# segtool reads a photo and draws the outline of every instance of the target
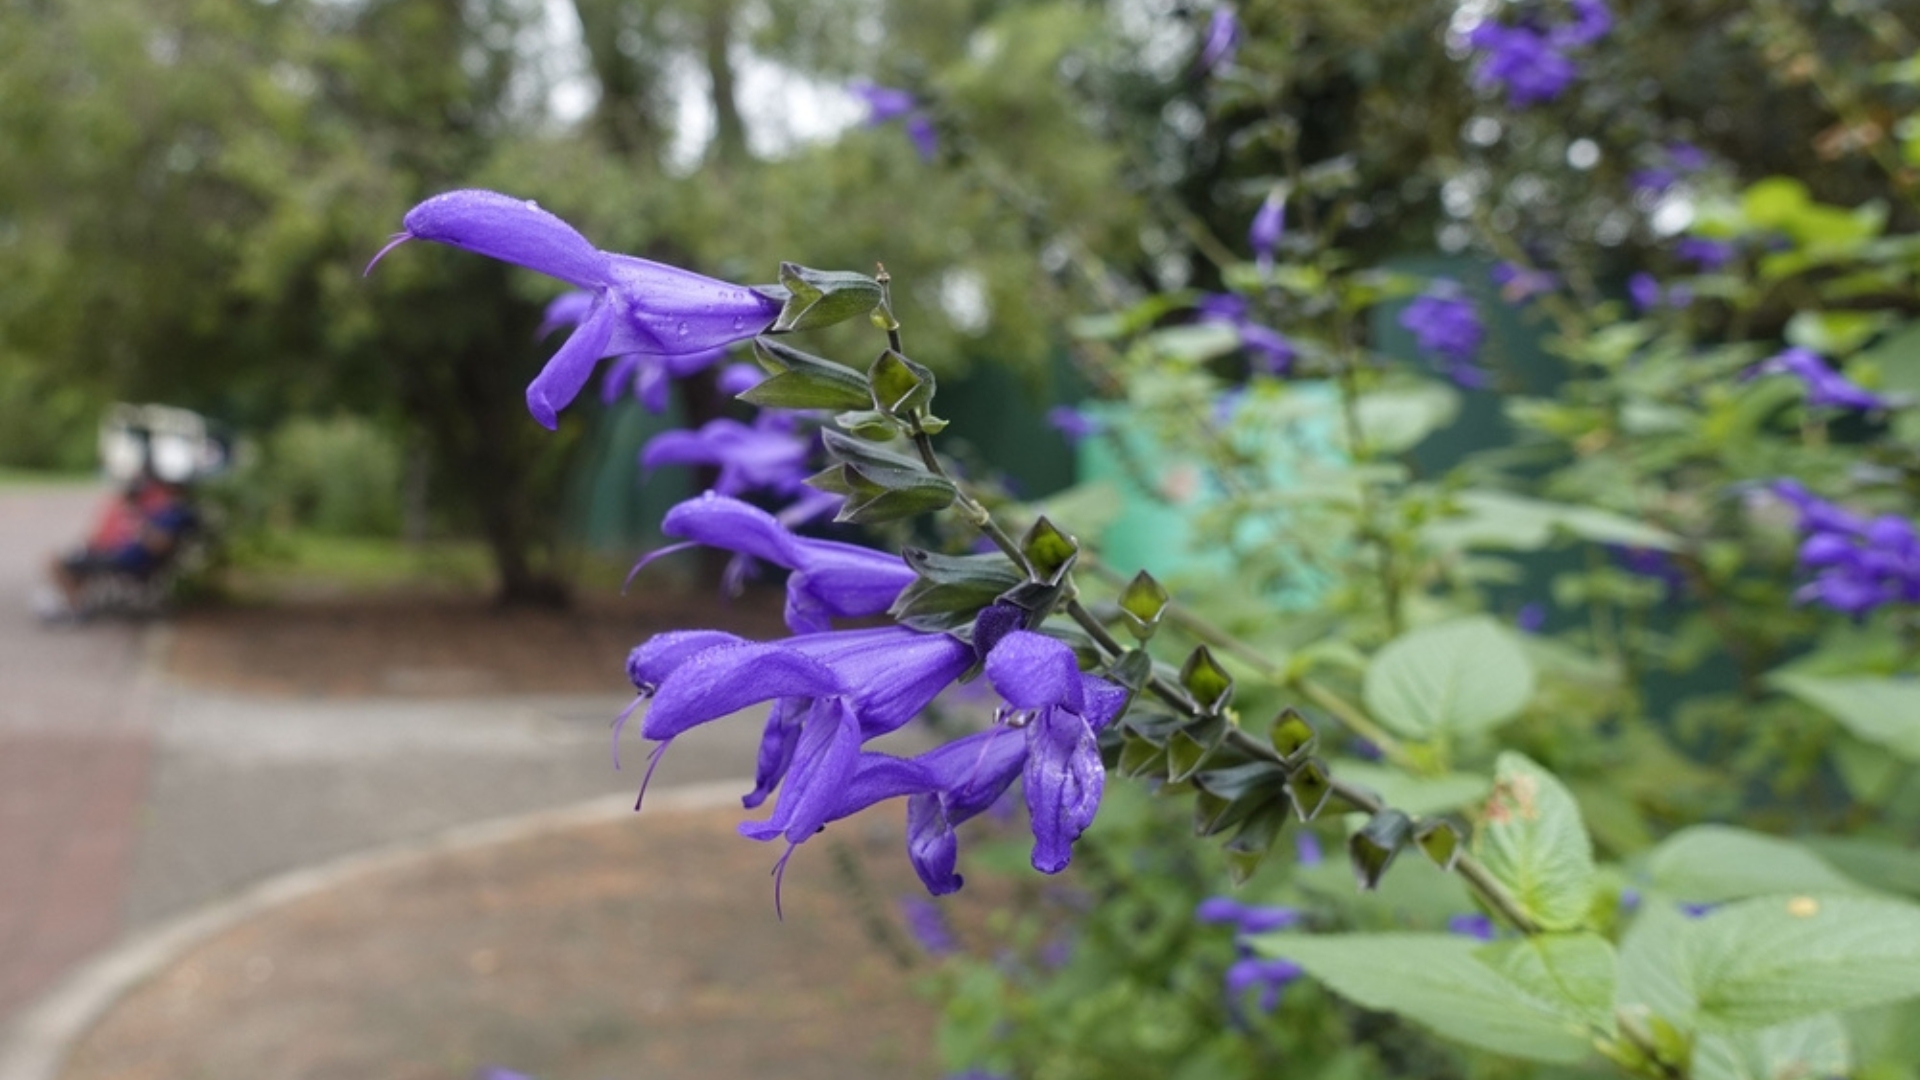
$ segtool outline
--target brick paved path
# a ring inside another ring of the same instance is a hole
[[[49,630],[38,625],[27,604],[48,554],[81,536],[107,489],[90,484],[0,489],[0,1022],[54,981],[66,968],[116,937],[132,865],[136,822],[153,758],[151,680],[142,676],[144,629],[123,623]]]

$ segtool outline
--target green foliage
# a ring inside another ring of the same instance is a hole
[[[1415,630],[1383,647],[1368,666],[1363,690],[1368,711],[1397,734],[1413,738],[1433,739],[1475,733],[1514,719],[1533,694],[1533,673],[1528,661],[1508,632],[1484,617],[1473,617]]]

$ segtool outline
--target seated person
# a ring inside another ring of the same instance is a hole
[[[53,597],[41,605],[43,615],[54,616],[82,611],[84,586],[91,579],[104,574],[122,574],[142,580],[162,566],[194,523],[194,515],[182,486],[162,480],[146,469],[104,508],[82,547],[55,558],[49,565],[49,574],[64,604],[64,612]]]

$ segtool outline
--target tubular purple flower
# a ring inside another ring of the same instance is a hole
[[[1851,382],[1830,368],[1822,357],[1807,348],[1792,347],[1759,364],[1757,370],[1761,373],[1785,373],[1797,378],[1806,386],[1808,406],[1878,410],[1891,408],[1891,402]]]
[[[1063,405],[1051,408],[1046,415],[1047,422],[1069,442],[1075,444],[1100,432],[1103,426],[1097,418],[1072,406]]]
[[[1475,389],[1486,386],[1486,374],[1473,363],[1485,339],[1485,327],[1475,306],[1456,282],[1442,279],[1407,305],[1398,318],[1398,324],[1412,333],[1420,349],[1439,358],[1442,369],[1454,382],[1466,388]]]
[[[957,854],[955,827],[990,806],[1018,775],[1022,778],[1034,839],[1031,864],[1043,873],[1057,873],[1069,863],[1072,844],[1090,824],[1098,809],[1105,776],[1097,745],[1097,732],[1118,715],[1127,698],[1124,689],[1079,672],[1071,649],[1057,640],[1025,630],[1013,630],[993,644],[984,661],[987,677],[1013,711],[1004,725],[960,739],[916,759],[936,780],[934,787],[909,799],[909,855],[926,886],[936,895],[959,889],[962,880],[954,871]]]
[[[1573,22],[1556,25],[1549,33],[1555,45],[1565,48],[1577,48],[1593,44],[1610,32],[1613,24],[1613,16],[1604,0],[1572,0]]]
[[[564,292],[553,298],[544,309],[542,321],[535,332],[536,338],[542,338],[563,327],[578,326],[588,315],[596,298],[592,292],[577,289]]]
[[[1737,257],[1738,250],[1732,242],[1698,237],[1684,237],[1675,245],[1675,256],[1692,263],[1704,271],[1712,271],[1724,268]]]
[[[1213,72],[1232,64],[1242,39],[1242,33],[1237,13],[1231,4],[1222,3],[1215,7],[1210,18],[1207,33],[1198,62],[1200,69],[1207,72]]]
[[[1285,194],[1276,187],[1263,202],[1253,218],[1249,228],[1249,245],[1256,257],[1256,263],[1263,271],[1271,269],[1277,246],[1285,231]]]
[[[1448,919],[1448,932],[1485,941],[1492,941],[1495,935],[1495,928],[1490,918],[1484,914],[1474,913],[1453,916]]]
[[[869,126],[876,126],[906,116],[918,106],[915,97],[907,90],[882,86],[866,81],[857,81],[849,85],[848,90],[867,106],[868,112],[865,122]]]
[[[1281,990],[1304,975],[1304,969],[1289,960],[1243,957],[1230,966],[1225,977],[1225,989],[1230,1000],[1236,1002],[1249,990],[1258,987],[1261,991],[1256,1005],[1263,1013],[1270,1013],[1277,1007]]]
[[[1546,34],[1527,26],[1506,26],[1489,19],[1480,23],[1467,36],[1468,45],[1482,55],[1472,74],[1473,83],[1481,88],[1504,87],[1510,108],[1521,109],[1555,100],[1571,84],[1577,73],[1574,64],[1564,56]]]
[[[829,630],[830,620],[883,614],[902,590],[914,582],[916,575],[899,556],[841,542],[795,536],[769,513],[734,498],[708,492],[674,506],[662,519],[663,534],[743,554],[791,571],[787,581],[786,623],[796,634]]]
[[[1560,285],[1558,276],[1548,271],[1535,269],[1510,262],[1502,262],[1495,265],[1489,272],[1490,279],[1501,291],[1502,298],[1509,303],[1520,303],[1535,296],[1550,293]]]
[[[739,495],[754,491],[766,491],[781,495],[797,494],[809,472],[807,464],[812,449],[811,440],[794,432],[792,417],[773,411],[762,411],[751,426],[725,417],[707,422],[695,431],[673,429],[656,435],[645,444],[639,461],[648,471],[665,464],[710,465],[720,470],[713,490],[725,495]]]
[[[931,162],[937,157],[939,149],[939,137],[931,119],[923,113],[917,113],[905,119],[904,129],[915,150],[924,162]]]
[[[557,427],[557,413],[579,394],[600,358],[617,355],[677,356],[704,352],[756,336],[771,326],[782,301],[757,291],[651,261],[597,250],[578,231],[534,203],[490,191],[464,190],[437,195],[413,208],[404,219],[405,230],[375,257],[369,268],[400,242],[413,239],[434,241],[518,265],[564,280],[594,297],[572,334],[527,389],[528,406],[535,418],[549,428]]]

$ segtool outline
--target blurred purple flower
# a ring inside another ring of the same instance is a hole
[[[623,355],[677,356],[702,353],[753,337],[769,328],[782,305],[776,297],[670,266],[595,249],[579,232],[535,203],[491,191],[463,190],[437,195],[412,208],[403,219],[404,229],[368,264],[368,271],[398,244],[415,239],[439,242],[541,272],[576,286],[595,298],[573,332],[527,388],[527,406],[537,421],[550,428],[557,427],[557,412],[578,396],[600,358]]]
[[[1046,415],[1047,422],[1069,442],[1074,444],[1098,434],[1104,429],[1099,419],[1084,411],[1068,404],[1050,408]]]
[[[959,952],[960,946],[944,911],[937,903],[922,897],[904,896],[899,902],[904,921],[910,933],[929,955],[939,957]]]
[[[1554,45],[1564,48],[1577,48],[1594,44],[1608,33],[1614,24],[1612,14],[1604,0],[1572,0],[1573,22],[1555,25],[1549,33]]]
[[[937,157],[939,148],[938,134],[930,118],[923,114],[915,114],[906,120],[904,127],[910,141],[923,161],[931,162]]]
[[[1478,939],[1484,941],[1492,941],[1495,935],[1495,928],[1490,918],[1486,914],[1475,913],[1452,916],[1447,923],[1449,932],[1459,935]]]
[[[1399,315],[1398,324],[1412,333],[1419,348],[1439,360],[1442,370],[1457,384],[1467,388],[1480,388],[1486,385],[1486,373],[1474,363],[1484,342],[1486,329],[1476,307],[1456,282],[1442,279],[1406,306]]]
[[[1306,974],[1300,966],[1289,960],[1277,958],[1263,958],[1248,956],[1233,962],[1225,976],[1225,989],[1230,1002],[1237,1004],[1249,990],[1259,988],[1257,1007],[1262,1013],[1270,1013],[1277,1007],[1280,995],[1286,986]]]
[[[1822,357],[1807,348],[1791,347],[1763,362],[1755,370],[1761,374],[1787,374],[1798,378],[1806,386],[1808,406],[1875,410],[1889,409],[1893,406],[1885,399],[1847,380],[1844,376],[1830,368]]]
[[[1509,303],[1520,303],[1535,296],[1552,292],[1559,284],[1558,276],[1548,271],[1534,269],[1510,262],[1499,262],[1489,272],[1490,279],[1501,291],[1502,298]]]
[[[1802,538],[1797,554],[1798,568],[1812,579],[1796,592],[1796,600],[1814,602],[1858,619],[1887,604],[1920,604],[1920,531],[1913,522],[1890,514],[1868,519],[1818,497],[1791,479],[1773,482],[1770,490],[1797,509]]]
[[[740,495],[759,490],[790,497],[800,492],[810,471],[811,438],[798,432],[792,415],[764,409],[751,425],[727,418],[711,420],[696,430],[669,430],[652,437],[644,446],[639,461],[648,471],[665,464],[708,465],[720,470],[713,490],[723,495]]]
[[[1248,235],[1249,245],[1255,256],[1256,263],[1264,273],[1272,268],[1276,248],[1285,231],[1285,195],[1279,188],[1275,188],[1262,203],[1251,222]]]
[[[722,393],[735,397],[758,385],[768,377],[766,372],[756,365],[747,363],[734,363],[722,368],[717,378],[717,386]]]
[[[1319,867],[1324,861],[1324,854],[1317,834],[1303,827],[1295,832],[1296,857],[1299,865],[1306,868]]]
[[[1231,4],[1220,3],[1213,10],[1198,63],[1202,71],[1212,72],[1232,64],[1242,39],[1242,31],[1236,12]]]
[[[875,126],[902,119],[905,132],[923,161],[932,161],[938,154],[938,135],[931,119],[912,93],[903,89],[882,86],[859,80],[848,87],[849,91],[867,105],[868,113],[865,122],[867,126]]]
[[[1467,37],[1468,45],[1479,54],[1479,61],[1471,74],[1475,86],[1504,88],[1510,108],[1522,109],[1554,100],[1571,84],[1577,73],[1575,65],[1563,55],[1547,34],[1528,26],[1510,26],[1488,19],[1475,26]]]
[[[1545,625],[1547,614],[1545,605],[1538,602],[1529,602],[1521,607],[1516,616],[1515,622],[1518,629],[1527,634],[1538,634]]]
[[[1251,357],[1256,370],[1275,376],[1286,374],[1298,354],[1291,341],[1278,331],[1251,321],[1249,305],[1245,298],[1233,293],[1204,293],[1194,304],[1202,322],[1223,323],[1233,328],[1242,346]]]
[[[1663,194],[1679,182],[1679,174],[1672,169],[1660,167],[1651,167],[1634,171],[1629,178],[1629,183],[1635,192],[1650,196],[1658,196]]]
[[[1232,925],[1237,934],[1260,934],[1288,928],[1298,923],[1304,917],[1299,910],[1291,907],[1246,905],[1227,896],[1215,896],[1202,901],[1195,909],[1195,920],[1207,925]]]
[[[1679,258],[1692,263],[1704,271],[1714,271],[1724,268],[1737,257],[1738,249],[1732,242],[1698,237],[1684,237],[1675,245],[1675,255]]]
[[[1707,168],[1710,160],[1706,152],[1696,145],[1685,141],[1674,141],[1665,147],[1666,158],[1674,167],[1684,173],[1698,172]]]

